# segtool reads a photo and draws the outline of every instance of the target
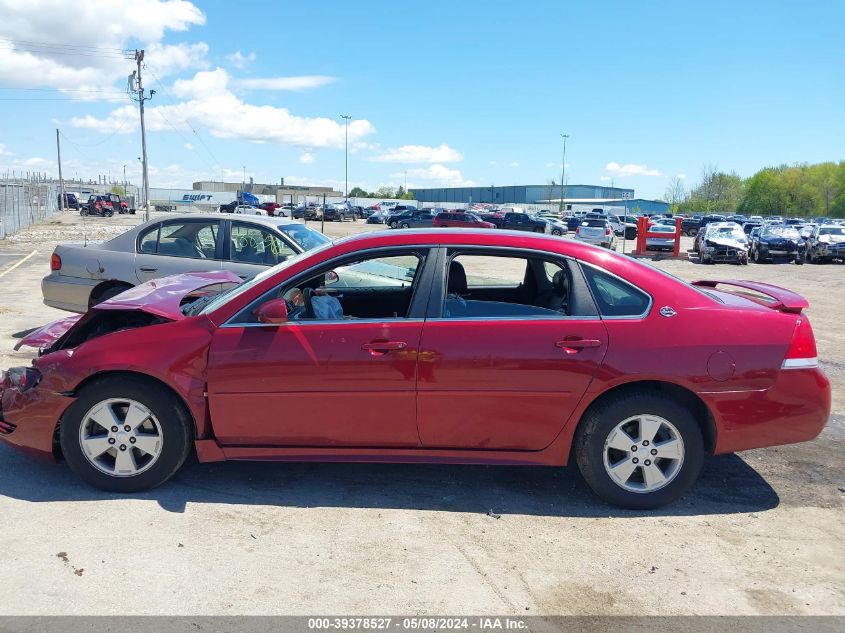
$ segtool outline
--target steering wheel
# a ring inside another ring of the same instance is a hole
[[[315,314],[313,306],[312,298],[314,294],[314,290],[307,287],[303,289],[304,307],[304,318],[309,319],[315,319]]]

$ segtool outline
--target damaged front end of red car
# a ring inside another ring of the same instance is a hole
[[[104,353],[110,346],[99,343],[104,336],[185,320],[183,307],[201,296],[215,294],[242,281],[240,277],[226,271],[181,274],[155,280],[135,287],[94,307],[83,315],[74,315],[48,324],[31,332],[16,344],[15,349],[25,346],[38,348],[38,356],[29,367],[14,367],[0,373],[0,439],[31,455],[53,460],[57,454],[57,430],[63,413],[74,400],[74,389],[85,379],[110,367]],[[90,356],[89,351],[103,361],[89,358],[79,363],[79,356]],[[82,345],[95,342],[96,351]],[[140,361],[138,371],[146,369]],[[150,367],[151,376],[156,368]]]

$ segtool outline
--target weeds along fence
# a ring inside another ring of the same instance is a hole
[[[46,219],[58,211],[59,195],[59,187],[56,183],[42,180],[36,177],[30,178],[0,178],[0,239],[4,239],[29,226],[36,222]]]

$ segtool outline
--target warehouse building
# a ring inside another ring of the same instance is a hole
[[[540,203],[551,200],[559,201],[561,194],[561,186],[545,185],[527,185],[441,188],[410,189],[415,199],[421,202],[515,204],[527,204]],[[564,189],[564,199],[621,199],[626,196],[633,198],[635,190],[621,188],[590,185],[566,185]]]
[[[325,198],[343,197],[343,192],[337,191],[330,187],[325,187],[286,185],[283,178],[279,184],[267,184],[255,183],[252,178],[247,182],[198,181],[193,183],[193,190],[210,193],[219,193],[228,192],[232,194],[232,199],[242,189],[256,196],[274,196],[276,201],[280,203],[295,202]]]
[[[418,202],[427,204],[450,203],[466,204],[485,203],[502,205],[511,204],[541,204],[558,205],[561,197],[561,186],[546,185],[527,185],[414,189],[409,190]],[[564,201],[568,208],[574,204],[576,208],[591,205],[598,207],[627,207],[630,212],[653,213],[665,213],[669,211],[669,204],[663,201],[634,198],[634,189],[577,184],[564,186]]]

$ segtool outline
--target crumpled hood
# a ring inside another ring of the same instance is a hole
[[[229,271],[214,271],[212,272],[192,272],[155,279],[132,288],[91,308],[85,315],[74,315],[55,321],[35,330],[18,341],[14,348],[16,350],[23,346],[42,348],[48,347],[66,333],[83,318],[94,312],[105,310],[136,310],[174,321],[185,318],[181,308],[181,303],[185,296],[201,288],[215,284],[230,283],[242,283],[241,278]]]
[[[748,244],[732,238],[717,237],[712,237],[706,238],[706,241],[717,245],[735,249],[748,250]]]

